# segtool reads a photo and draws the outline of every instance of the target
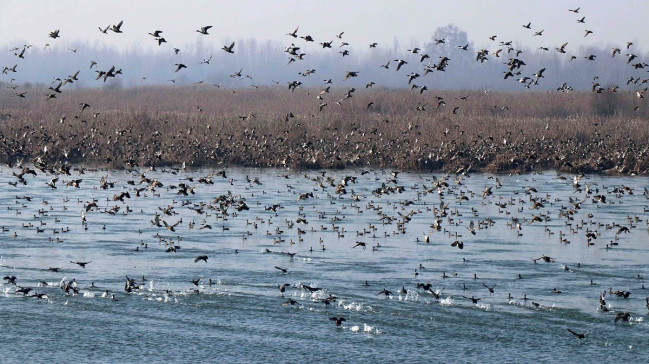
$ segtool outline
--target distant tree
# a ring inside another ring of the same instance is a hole
[[[444,71],[433,71],[433,78],[436,80],[435,87],[456,89],[467,89],[478,88],[489,83],[484,76],[484,68],[491,66],[488,64],[482,64],[476,61],[476,53],[473,43],[469,41],[467,33],[452,23],[445,26],[437,28],[432,36],[430,41],[424,44],[423,51],[431,58],[427,60],[433,65],[438,64],[444,57],[448,58],[448,65]]]

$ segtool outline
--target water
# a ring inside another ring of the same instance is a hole
[[[0,284],[2,362],[110,362],[303,362],[323,359],[331,362],[428,361],[462,362],[509,361],[595,361],[605,357],[638,362],[647,356],[645,286],[649,256],[646,212],[649,200],[642,193],[648,181],[645,177],[586,176],[579,181],[580,189],[573,187],[573,176],[559,177],[555,172],[521,176],[497,176],[503,186],[497,188],[494,176],[473,174],[456,185],[451,175],[441,197],[433,188],[433,175],[402,173],[395,178],[387,171],[356,171],[296,172],[285,170],[226,169],[227,179],[214,174],[211,185],[197,182],[213,170],[145,172],[148,179],[160,181],[164,186],[135,192],[151,183],[141,183],[140,171],[88,171],[60,177],[55,190],[45,184],[55,176],[39,172],[37,176],[26,175],[27,186],[7,184],[17,180],[7,168],[0,170],[2,243],[0,247],[0,275],[17,277],[16,286],[4,281]],[[605,295],[608,312],[599,311],[599,294],[610,289],[630,292],[629,298]],[[325,179],[332,176],[336,186],[346,174],[358,178],[346,186],[346,194],[339,194]],[[449,207],[438,232],[431,227],[442,199]],[[182,220],[172,231],[152,224],[156,213],[170,225]],[[373,194],[383,185],[404,187],[402,193]],[[126,275],[142,287],[130,294],[124,291]],[[59,284],[74,280],[79,293],[64,293]],[[195,187],[195,194],[177,195],[179,182]],[[614,324],[615,314],[629,310],[631,322]],[[215,198],[224,195],[234,202],[221,211]],[[560,212],[574,208],[569,199],[582,202],[569,220]],[[85,213],[86,224],[81,221],[85,205],[94,199],[99,207]],[[418,287],[417,283],[430,283],[440,298]],[[99,189],[103,176],[115,183],[113,188]],[[113,196],[128,190],[131,198],[113,202]],[[80,188],[66,187],[64,182],[82,178]],[[566,329],[590,333],[581,341]],[[557,259],[553,263],[531,260],[544,255]],[[606,195],[606,205],[592,201],[594,195]],[[18,286],[34,289],[26,296],[16,292]],[[544,207],[532,209],[531,197],[543,202]],[[340,328],[328,318],[345,317]],[[590,246],[586,231],[598,231]],[[455,240],[464,242],[463,250],[449,245]],[[481,197],[486,186],[491,186],[493,195]],[[327,306],[322,300],[331,295],[338,297]],[[250,210],[236,211],[242,200]],[[529,223],[534,215],[543,216],[541,222]],[[629,227],[629,233],[616,234],[621,226]],[[176,253],[165,251],[171,245],[180,246]],[[512,217],[519,218],[520,231],[512,223]],[[283,295],[276,286],[289,283]],[[301,285],[322,288],[312,293]],[[207,262],[193,260],[200,255],[208,256]],[[41,299],[31,297],[35,292],[47,294]],[[85,269],[71,262],[89,262]],[[475,236],[467,229],[473,220]],[[482,299],[473,305],[468,296]],[[310,191],[314,197],[297,199]],[[172,204],[169,216],[162,211]],[[378,294],[385,288],[393,295]],[[284,304],[290,297],[297,305]],[[492,296],[485,286],[495,287]],[[286,275],[274,266],[289,270]],[[526,192],[532,185],[538,192]],[[275,212],[266,209],[279,204]],[[198,287],[190,281],[200,279]]]

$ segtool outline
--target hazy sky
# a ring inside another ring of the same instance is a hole
[[[380,46],[392,47],[396,38],[404,49],[429,41],[436,28],[452,23],[468,33],[469,38],[478,47],[490,46],[489,36],[498,35],[497,41],[512,40],[533,48],[541,46],[555,47],[567,41],[573,47],[592,45],[605,46],[611,45],[625,46],[627,41],[632,41],[642,50],[646,50],[649,43],[649,24],[645,18],[649,13],[649,1],[640,0],[622,1],[601,0],[579,1],[527,0],[488,1],[468,0],[438,1],[379,0],[365,1],[339,0],[288,0],[280,1],[258,0],[219,1],[123,0],[98,1],[76,0],[2,0],[0,12],[0,43],[10,47],[22,45],[23,41],[42,47],[47,43],[72,45],[80,41],[128,48],[145,47],[160,49],[148,33],[157,30],[163,30],[169,47],[186,45],[201,40],[220,48],[226,41],[251,38],[262,40],[277,40],[286,45],[303,41],[285,35],[299,25],[298,35],[311,35],[316,42],[336,40],[335,35],[344,31],[343,39],[353,47],[364,48],[371,42],[378,42]],[[101,34],[97,28],[117,23],[124,20],[123,34]],[[208,36],[199,35],[195,30],[204,25],[213,25]],[[61,37],[56,40],[48,38],[48,33],[59,28]],[[579,14],[567,11],[581,6]],[[532,30],[521,27],[530,21]],[[544,30],[542,36],[533,36],[534,32]],[[576,22],[585,15],[585,25]],[[586,29],[593,31],[588,37],[584,37]]]

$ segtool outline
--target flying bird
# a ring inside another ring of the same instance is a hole
[[[230,53],[234,53],[233,48],[235,44],[235,42],[233,42],[229,45],[231,46],[223,46],[222,49],[227,52]]]
[[[208,35],[208,30],[213,27],[211,26],[204,26],[197,30],[195,31],[200,33],[204,35]]]
[[[85,269],[87,264],[91,263],[93,261],[83,262],[78,261],[76,262],[70,261],[70,263],[79,265],[81,267]]]
[[[116,25],[113,25],[111,28],[112,31],[116,33],[123,33],[120,28],[123,24],[123,20]]]
[[[584,339],[589,332],[590,331],[586,331],[582,333],[578,333],[568,328],[567,330],[572,334],[579,339]]]

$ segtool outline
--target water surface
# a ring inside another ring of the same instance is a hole
[[[647,356],[646,291],[648,252],[646,177],[583,176],[576,187],[572,175],[560,176],[553,172],[520,176],[494,176],[482,174],[447,178],[450,187],[434,188],[434,179],[444,175],[355,170],[294,172],[289,170],[227,169],[224,177],[213,174],[210,185],[198,180],[218,171],[74,171],[71,176],[60,175],[55,190],[46,184],[56,176],[40,172],[24,175],[27,185],[11,186],[20,170],[0,169],[0,224],[4,227],[0,252],[0,275],[16,277],[17,287],[3,280],[0,286],[3,361],[164,362],[300,362],[318,360],[336,362],[423,361],[466,362],[489,361],[590,361],[613,358],[638,362]],[[608,289],[631,292],[628,298],[605,295],[607,313],[600,310],[599,296]],[[126,277],[135,278],[140,289],[128,294],[124,289]],[[60,284],[73,280],[79,293],[63,293]],[[629,311],[630,323],[613,323],[616,313]],[[179,182],[194,187],[194,194],[178,194]],[[357,177],[337,192],[337,187],[345,176]],[[112,197],[127,190],[131,197],[117,202]],[[566,329],[590,333],[581,341]],[[416,286],[428,282],[439,297]],[[82,179],[79,188],[65,186],[67,181]],[[26,296],[16,292],[19,286],[34,289]],[[115,187],[99,188],[105,176]],[[328,318],[345,317],[340,328]],[[606,203],[595,202],[595,195],[606,195]],[[457,240],[465,245],[461,250],[450,245]],[[544,255],[555,262],[532,261]],[[276,286],[289,283],[283,295]],[[35,292],[47,294],[43,299],[31,297]],[[486,187],[491,187],[492,195],[481,196]],[[200,255],[208,256],[207,262],[193,260]],[[89,262],[85,269],[71,262]],[[431,227],[439,217],[441,230]],[[312,293],[301,285],[322,289]],[[170,246],[180,246],[175,253],[166,251]],[[163,224],[179,223],[172,231]],[[152,223],[158,213],[161,227]],[[84,210],[94,200],[98,207]],[[544,207],[532,208],[535,199]],[[469,296],[482,299],[473,305]],[[323,299],[336,296],[327,306]],[[155,179],[163,185],[150,188]],[[447,205],[443,218],[439,207]],[[143,172],[150,182],[141,182]],[[284,304],[290,297],[296,305]],[[379,294],[384,288],[393,294]],[[492,295],[485,286],[495,287]]]

